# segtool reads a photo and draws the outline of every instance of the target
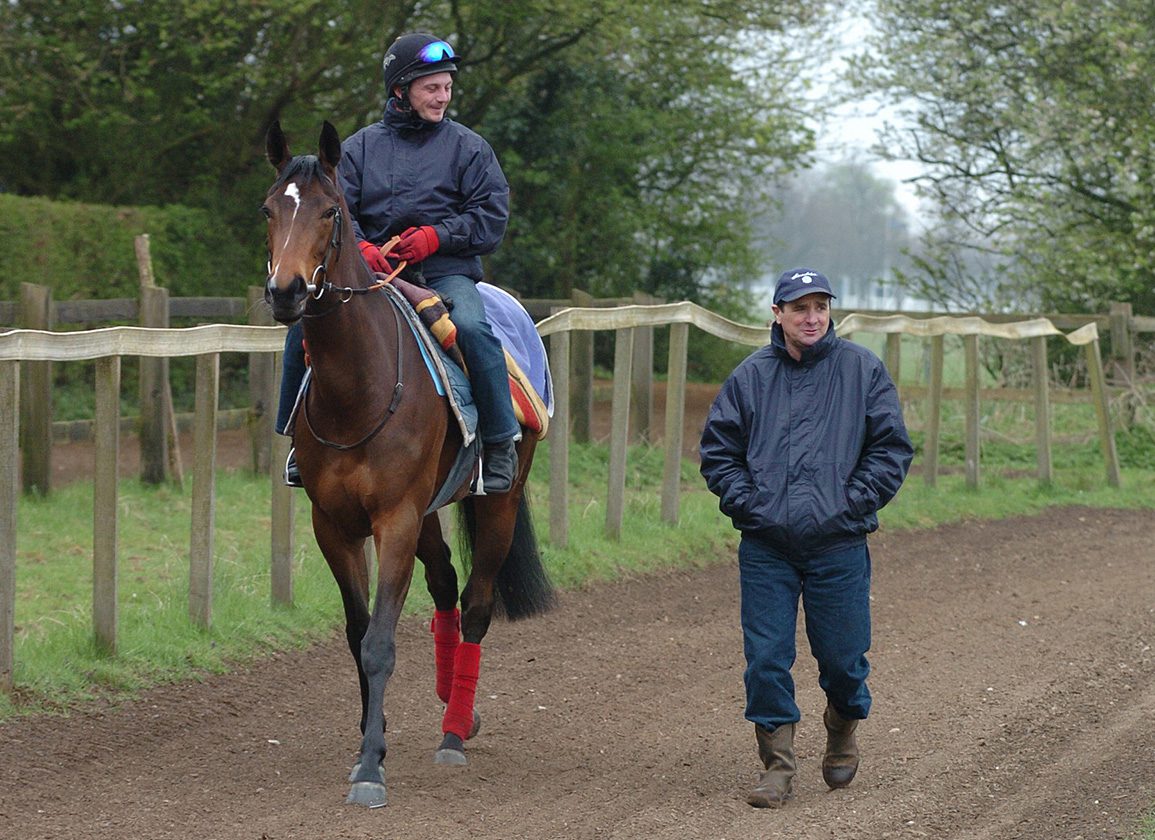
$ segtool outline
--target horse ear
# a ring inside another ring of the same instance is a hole
[[[286,138],[278,119],[270,125],[266,135],[266,155],[271,164],[280,172],[291,159],[291,155]]]
[[[330,122],[324,121],[319,142],[319,157],[323,164],[335,170],[340,160],[341,154],[341,142],[338,132]]]

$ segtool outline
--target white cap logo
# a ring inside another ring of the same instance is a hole
[[[812,272],[806,272],[804,273],[796,273],[790,278],[793,280],[801,280],[802,283],[809,284],[813,282],[813,279],[816,275]]]

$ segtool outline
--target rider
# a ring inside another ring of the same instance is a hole
[[[429,33],[410,33],[397,38],[384,55],[383,72],[388,99],[382,120],[362,128],[344,141],[338,172],[361,252],[372,271],[391,272],[386,256],[417,264],[427,285],[452,304],[452,315],[478,413],[483,452],[482,482],[485,493],[508,492],[517,473],[516,443],[521,431],[512,409],[503,348],[487,320],[476,283],[484,278],[481,257],[496,250],[505,234],[509,212],[509,186],[491,147],[481,136],[446,116],[459,58],[449,44]],[[293,341],[293,328],[287,341],[277,429],[283,433],[304,371],[300,340]],[[300,484],[292,457],[286,469],[286,482]],[[402,240],[385,256],[379,247],[396,234]]]

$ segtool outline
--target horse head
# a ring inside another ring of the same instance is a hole
[[[318,155],[292,156],[279,122],[275,120],[266,134],[266,152],[268,159],[277,171],[277,178],[269,189],[261,209],[267,220],[268,275],[264,294],[275,319],[290,325],[302,316],[310,296],[320,297],[324,290],[328,275],[336,270],[344,242],[351,242],[351,229],[336,170],[341,156],[340,138],[335,128],[326,120],[321,131]],[[349,259],[346,263],[356,267],[358,261]]]

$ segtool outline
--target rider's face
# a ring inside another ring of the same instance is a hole
[[[418,116],[429,122],[440,122],[444,117],[449,103],[452,97],[453,75],[447,71],[417,78],[409,85],[409,98],[411,106]]]

